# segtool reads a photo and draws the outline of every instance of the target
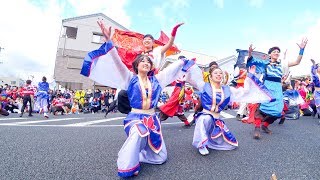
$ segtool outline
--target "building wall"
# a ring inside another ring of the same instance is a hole
[[[54,72],[54,78],[58,84],[71,89],[93,89],[94,82],[88,78],[79,74],[82,66],[83,60],[87,53],[92,50],[97,49],[101,46],[101,43],[96,43],[92,42],[93,33],[101,34],[101,30],[97,23],[97,19],[104,19],[105,27],[111,26],[114,28],[123,29],[123,28],[101,16],[93,16],[95,17],[81,18],[73,20],[69,20],[63,21],[62,26],[62,31],[64,26],[73,27],[77,28],[77,34],[76,39],[62,37],[63,33],[61,33],[59,40],[56,57],[55,67]]]
[[[68,83],[81,83],[83,87],[71,87],[72,85],[68,85],[71,86],[65,88],[76,89],[81,88],[88,89],[92,89],[93,87],[93,81],[86,77],[81,75],[80,72],[82,65],[84,55],[87,52],[71,50],[67,50],[66,53],[71,55],[65,56],[57,56],[56,60],[55,73],[55,79],[58,84],[64,86]],[[79,56],[73,56],[73,54],[77,54]],[[58,50],[58,53],[63,50],[59,49],[61,50]]]
[[[112,26],[114,30],[114,28],[125,30],[125,28],[119,25],[111,20],[110,21],[102,15],[98,15],[94,16],[89,16],[85,18],[82,17],[63,20],[62,26],[61,30],[65,26],[77,28],[77,35],[76,39],[66,38],[63,34],[63,30],[60,36],[57,50],[55,66],[54,73],[54,78],[58,85],[71,89],[93,89],[94,82],[88,78],[80,75],[80,71],[82,67],[83,60],[87,53],[92,50],[97,49],[101,46],[101,43],[96,43],[92,42],[92,38],[94,33],[101,34],[101,30],[97,23],[97,19],[103,19],[106,27]],[[168,57],[168,62],[164,64],[163,68],[170,64],[171,60],[176,60],[178,56],[183,55],[189,58],[197,58],[197,64],[203,67],[207,66],[210,62],[219,60],[215,57],[189,51],[182,50],[180,54],[171,56]],[[100,84],[95,84],[98,86]]]
[[[14,86],[20,86],[24,85],[25,82],[23,82],[25,81],[21,79],[16,77],[0,77],[0,85],[9,84],[7,85]]]
[[[99,19],[103,19],[103,17],[102,16],[98,16],[96,17],[92,17],[84,19],[80,19],[69,21],[63,22],[62,26],[65,26],[78,28],[77,32],[77,36],[76,39],[61,37],[63,33],[61,33],[58,46],[58,49],[70,49],[82,51],[89,51],[95,49],[96,49],[102,44],[92,43],[92,34],[95,33],[101,33],[100,27],[98,26],[97,21]],[[106,27],[111,26],[116,28],[120,28],[106,20],[104,21],[106,26]]]

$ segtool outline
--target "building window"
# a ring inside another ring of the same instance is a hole
[[[70,38],[75,39],[76,39],[77,35],[77,32],[78,28],[72,27],[64,26],[62,30],[62,37]]]
[[[11,85],[16,85],[16,81],[11,81]]]
[[[92,37],[92,41],[93,43],[97,43],[101,44],[104,43],[105,40],[103,35],[98,33],[93,33]]]

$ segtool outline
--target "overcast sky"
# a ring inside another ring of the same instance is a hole
[[[45,75],[52,79],[55,59],[62,19],[97,13],[103,13],[133,31],[152,34],[157,38],[161,29],[169,34],[172,27],[179,22],[186,22],[177,32],[176,44],[182,49],[198,52],[222,58],[235,54],[235,49],[246,49],[252,42],[258,51],[266,52],[270,47],[278,45],[284,51],[288,48],[287,59],[295,59],[299,50],[296,44],[304,37],[309,37],[309,43],[305,52],[305,56],[300,66],[290,69],[293,75],[309,74],[310,66],[310,58],[314,58],[320,62],[319,52],[320,42],[320,1],[314,0],[303,1],[297,0],[285,0],[281,1],[275,0],[205,0],[201,1],[191,0],[141,0],[137,1],[129,0],[95,0],[85,1],[71,0],[9,0],[1,3],[0,10],[0,47],[5,48],[0,51],[0,76],[8,76],[13,75],[25,78],[33,74],[39,81],[41,76]]]

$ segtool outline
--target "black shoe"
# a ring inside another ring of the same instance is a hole
[[[190,123],[189,121],[189,123],[191,127],[194,123],[195,125],[195,120],[193,119]]]
[[[281,118],[279,122],[279,124],[284,124],[285,118]]]
[[[164,121],[168,119],[168,116],[165,114],[160,110],[159,115],[159,117],[160,121]]]
[[[27,116],[31,117],[34,115],[30,114]]]
[[[260,132],[260,128],[259,127],[255,127],[254,134],[253,138],[256,139],[260,139],[261,137]]]
[[[266,133],[268,134],[272,134],[272,131],[267,128],[269,127],[267,127],[263,125],[262,125],[261,129]]]
[[[241,119],[240,114],[237,114],[236,119],[240,121]]]
[[[18,116],[21,117],[23,116],[23,113],[22,113]]]
[[[106,111],[105,116],[104,114],[105,119],[109,113],[109,111]]]

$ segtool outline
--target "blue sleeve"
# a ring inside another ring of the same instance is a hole
[[[256,58],[255,59],[252,55],[250,58],[248,58],[246,67],[248,68],[254,65],[256,66],[256,73],[261,74],[265,74],[266,72],[266,68],[269,63],[269,61]]]
[[[320,87],[319,76],[317,75],[317,71],[318,65],[313,65],[311,68],[311,74],[312,82],[314,83],[315,87]]]

